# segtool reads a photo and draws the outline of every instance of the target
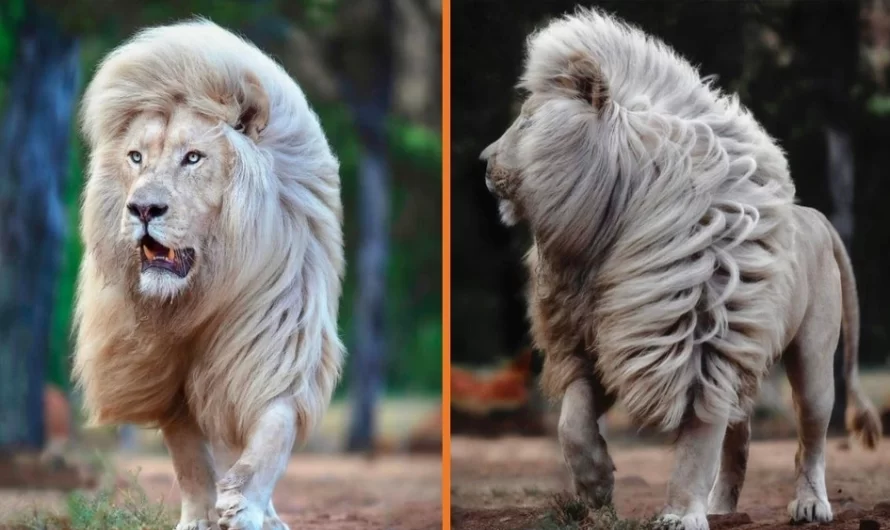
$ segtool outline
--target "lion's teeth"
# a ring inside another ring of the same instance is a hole
[[[175,261],[175,254],[173,249],[168,249],[168,253],[166,259],[169,261]]]
[[[154,252],[148,247],[147,246],[143,246],[143,251],[148,259],[155,259],[156,256]]]

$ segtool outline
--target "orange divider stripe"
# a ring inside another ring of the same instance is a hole
[[[450,420],[450,391],[451,369],[450,363],[451,341],[451,173],[451,126],[450,90],[451,86],[450,53],[450,0],[442,0],[442,159],[442,336],[442,376],[443,380],[442,395],[442,476],[441,480],[442,514],[442,530],[451,530],[451,499]]]

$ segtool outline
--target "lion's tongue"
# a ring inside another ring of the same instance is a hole
[[[147,258],[150,260],[164,260],[172,262],[175,261],[175,254],[173,250],[164,246],[152,239],[147,239],[143,243],[143,249]]]

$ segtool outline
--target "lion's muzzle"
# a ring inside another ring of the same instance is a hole
[[[515,199],[516,183],[516,173],[496,163],[496,158],[492,156],[489,160],[486,172],[486,185],[491,193],[500,199],[513,201]]]
[[[514,172],[499,165],[495,162],[496,158],[491,156],[488,161],[485,179],[486,185],[489,191],[498,201],[498,205],[502,221],[508,226],[513,226],[519,221],[519,209],[517,208],[516,197],[517,177]]]
[[[174,248],[164,241],[163,232],[167,219],[169,208],[165,201],[148,200],[134,196],[126,205],[131,225],[136,224],[141,225],[141,230],[137,229],[138,245],[142,273],[152,270],[159,272],[170,273],[180,278],[185,278],[189,273],[195,261],[195,250],[191,248]]]

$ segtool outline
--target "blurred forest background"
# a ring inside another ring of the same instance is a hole
[[[825,211],[845,239],[853,259],[861,303],[862,331],[860,358],[865,371],[886,367],[890,343],[890,280],[883,252],[890,247],[890,148],[890,4],[887,0],[649,1],[580,1],[581,5],[601,7],[659,37],[700,68],[702,75],[717,75],[717,86],[736,93],[787,152],[801,203]],[[575,0],[542,0],[515,2],[459,0],[452,7],[452,204],[452,253],[452,361],[469,369],[511,358],[515,361],[501,370],[495,379],[483,379],[459,368],[452,371],[452,395],[464,400],[483,400],[505,391],[519,400],[527,398],[526,390],[517,390],[519,381],[540,369],[540,357],[517,356],[528,344],[524,294],[526,278],[520,261],[530,242],[521,230],[509,230],[499,223],[497,206],[484,184],[485,163],[478,161],[481,150],[501,135],[519,110],[520,96],[514,88],[521,72],[526,35],[555,16],[574,10]],[[841,424],[844,401],[839,377],[835,425]],[[453,431],[471,427],[461,424],[459,410],[452,410]],[[526,433],[535,430],[524,423]]]
[[[53,402],[68,402],[73,288],[83,250],[77,228],[86,154],[76,127],[77,103],[100,58],[140,28],[199,15],[244,35],[278,60],[297,80],[317,112],[341,165],[348,271],[341,306],[341,328],[349,353],[346,374],[334,400],[346,405],[331,414],[340,423],[331,434],[353,449],[365,449],[374,444],[375,428],[387,420],[405,430],[412,418],[400,411],[383,418],[376,413],[382,401],[424,402],[436,410],[441,392],[441,39],[441,6],[437,0],[150,0],[134,2],[107,0],[0,0],[0,448],[14,446],[39,447],[55,433]],[[41,421],[45,396],[50,417],[46,425]],[[74,395],[72,410],[80,408]]]

